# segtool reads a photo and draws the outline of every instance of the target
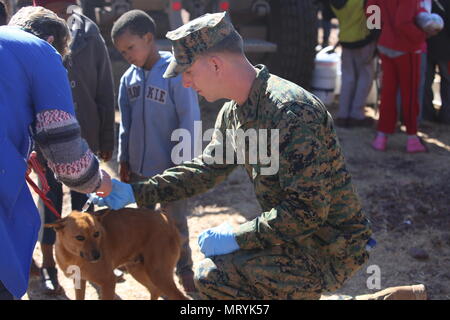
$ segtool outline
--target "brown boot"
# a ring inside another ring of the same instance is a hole
[[[424,285],[420,284],[420,285],[407,286],[393,287],[371,294],[358,296],[355,297],[355,300],[427,300],[427,296],[426,289]]]

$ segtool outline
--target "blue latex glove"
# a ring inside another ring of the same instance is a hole
[[[92,203],[101,206],[106,206],[114,210],[117,210],[122,208],[129,204],[136,202],[134,197],[134,193],[130,184],[124,183],[112,178],[112,190],[110,194],[106,197],[101,197],[94,195]]]
[[[240,249],[235,237],[232,226],[228,223],[224,223],[216,227],[203,231],[200,235],[198,239],[198,243],[200,247],[201,252],[207,257],[228,254],[232,252],[236,251]]]

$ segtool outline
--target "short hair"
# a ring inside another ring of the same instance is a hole
[[[243,39],[241,35],[236,31],[234,30],[226,37],[218,43],[212,47],[206,50],[203,54],[225,53],[224,52],[239,54],[244,54],[244,50]]]
[[[5,25],[7,20],[7,16],[6,7],[4,3],[0,0],[0,25]]]
[[[20,28],[46,41],[49,36],[54,36],[53,46],[63,57],[69,54],[69,43],[71,39],[70,32],[65,20],[60,18],[53,12],[42,7],[36,7],[28,6],[20,9],[17,13],[12,16],[8,25],[21,27]]]
[[[111,31],[111,36],[113,41],[127,31],[134,35],[137,35],[141,37],[148,33],[155,35],[156,33],[156,25],[153,18],[142,10],[132,10],[125,13],[115,22]]]

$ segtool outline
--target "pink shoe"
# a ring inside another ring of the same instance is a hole
[[[385,136],[377,135],[377,136],[372,143],[372,147],[376,150],[380,151],[384,151],[386,150],[387,140],[387,136]]]
[[[428,151],[426,147],[421,141],[418,137],[416,138],[414,138],[408,139],[407,144],[407,148],[406,148],[408,153],[417,153],[426,152]]]

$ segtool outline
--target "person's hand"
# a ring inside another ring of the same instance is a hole
[[[102,197],[97,194],[93,199],[92,203],[101,206],[106,206],[114,210],[117,210],[122,208],[129,204],[136,202],[134,197],[134,193],[130,184],[123,183],[113,178],[112,183],[112,191],[108,196]]]
[[[102,174],[102,180],[101,184],[99,188],[96,192],[96,194],[102,197],[105,197],[109,195],[112,190],[112,183],[110,175],[105,171],[103,170],[101,170]]]
[[[120,180],[127,183],[130,182],[130,170],[129,163],[127,162],[120,162],[119,166],[119,170]]]
[[[106,162],[110,161],[112,157],[112,153],[114,152],[111,151],[100,151],[99,153],[99,157],[102,158],[100,159]]]
[[[426,32],[427,36],[428,37],[432,37],[438,34],[443,29],[436,28],[436,27],[432,25],[430,26],[425,28],[424,31]]]
[[[216,227],[203,231],[200,235],[198,239],[198,243],[200,247],[201,252],[207,257],[227,254],[239,250],[239,246],[234,235],[232,226],[228,223],[224,223]]]

